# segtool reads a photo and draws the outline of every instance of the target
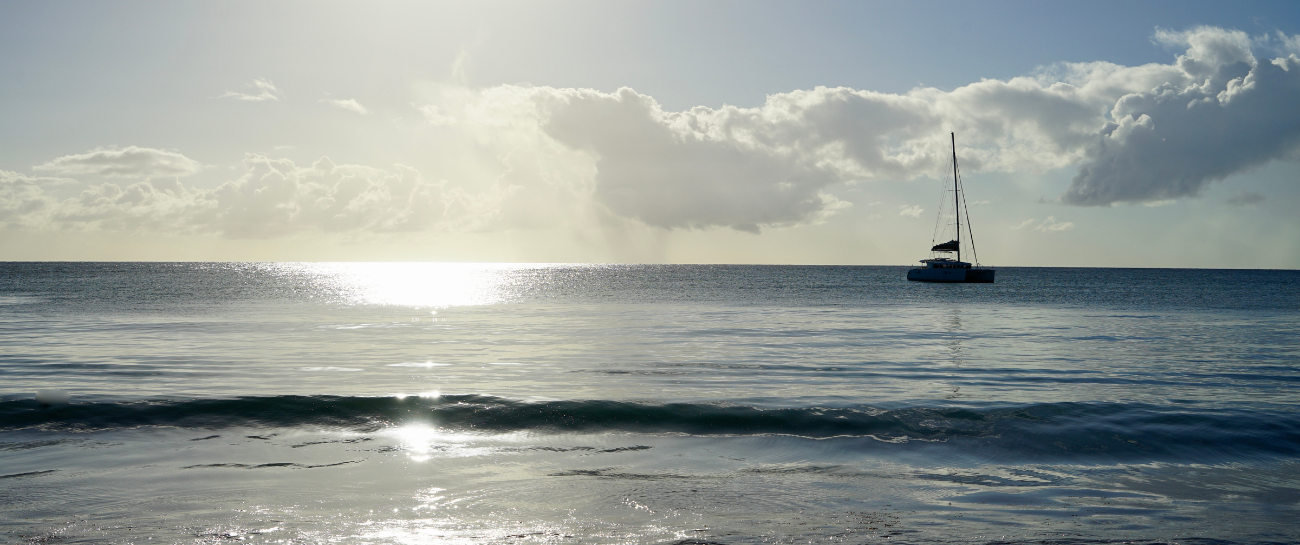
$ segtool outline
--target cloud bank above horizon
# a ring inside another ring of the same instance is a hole
[[[900,182],[943,174],[950,156],[948,133],[954,131],[964,172],[1041,172],[1072,167],[1077,173],[1057,203],[1074,206],[1104,206],[1199,197],[1214,182],[1273,161],[1297,159],[1300,146],[1300,37],[1281,34],[1252,37],[1240,31],[1200,27],[1183,31],[1158,30],[1152,40],[1179,52],[1169,64],[1060,63],[1008,80],[987,79],[946,91],[926,86],[895,94],[839,87],[820,87],[770,95],[760,107],[719,106],[667,111],[652,97],[627,87],[613,91],[517,85],[484,86],[442,85],[439,95],[409,106],[428,126],[476,143],[496,160],[495,173],[471,179],[421,172],[407,166],[336,165],[325,156],[304,168],[287,159],[248,153],[238,176],[211,190],[188,186],[177,180],[203,170],[203,164],[177,151],[136,146],[97,149],[53,158],[30,169],[62,178],[42,178],[0,170],[0,221],[10,228],[41,230],[140,230],[218,235],[229,238],[274,238],[306,233],[472,232],[547,228],[582,220],[598,226],[644,226],[668,230],[728,229],[745,232],[818,223],[852,205],[837,189],[851,184]],[[228,92],[220,97],[282,106],[290,99],[266,78],[249,84],[257,94]],[[59,196],[48,189],[71,178],[137,179],[133,182],[86,180],[78,196]],[[317,101],[373,118],[380,114],[352,98]],[[1050,218],[1032,229],[1043,232],[1067,230],[1074,224]],[[919,217],[922,207],[901,205],[899,216]]]

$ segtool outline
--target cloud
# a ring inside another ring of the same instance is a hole
[[[1075,205],[1105,205],[1124,202],[1143,203],[1198,196],[1210,183],[1274,160],[1289,158],[1300,146],[1300,109],[1295,106],[1300,93],[1300,58],[1293,56],[1258,62],[1250,48],[1250,39],[1243,33],[1211,28],[1199,28],[1185,33],[1159,32],[1156,38],[1163,43],[1183,45],[1187,53],[1178,56],[1175,66],[1186,76],[1181,84],[1167,82],[1145,91],[1128,94],[1116,102],[1107,122],[1088,145],[1084,161],[1061,201]]]
[[[1053,215],[1041,221],[1031,218],[1013,227],[1013,231],[1027,228],[1030,230],[1046,233],[1064,231],[1072,229],[1075,225],[1071,222],[1061,222],[1056,220]]]
[[[73,198],[56,200],[22,175],[4,173],[0,180],[0,220],[14,226],[75,230],[151,231],[198,234],[216,234],[229,238],[272,238],[304,233],[374,233],[425,230],[473,230],[482,219],[493,217],[483,197],[472,197],[459,190],[446,188],[444,183],[425,180],[416,170],[399,165],[391,170],[352,165],[336,165],[324,157],[307,167],[297,167],[292,161],[248,154],[244,161],[245,174],[212,190],[190,188],[173,179],[136,182],[125,186],[109,183],[90,185]]]
[[[369,113],[369,110],[354,99],[322,99],[322,101],[340,108],[364,115]]]
[[[304,232],[386,232],[422,230],[470,216],[463,209],[472,205],[469,198],[458,192],[445,190],[444,184],[426,180],[414,169],[399,165],[392,171],[354,165],[335,165],[327,158],[322,158],[308,167],[296,167],[292,161],[249,154],[244,163],[248,170],[244,176],[196,197],[195,201],[203,204],[205,227],[232,238],[265,238]]]
[[[120,149],[112,148],[99,148],[83,154],[63,156],[41,165],[34,166],[32,170],[51,172],[66,176],[89,175],[112,177],[168,177],[187,176],[200,170],[201,164],[184,156],[178,152],[133,146]]]
[[[613,92],[504,85],[475,91],[458,104],[429,105],[420,109],[432,123],[447,124],[453,119],[484,141],[510,142],[506,148],[546,154],[559,147],[585,154],[594,169],[590,195],[612,215],[667,229],[729,228],[754,233],[765,227],[815,223],[849,205],[831,194],[835,185],[868,181],[898,181],[943,174],[950,156],[948,132],[956,132],[962,168],[973,171],[1041,171],[1078,166],[1078,175],[1060,202],[1079,205],[1158,201],[1195,195],[1210,181],[1283,156],[1296,148],[1300,111],[1289,107],[1300,60],[1256,62],[1245,33],[1200,27],[1186,32],[1156,31],[1156,42],[1185,50],[1173,63],[1128,67],[1102,62],[1057,64],[1011,80],[984,80],[949,91],[921,87],[900,95],[827,87],[773,94],[760,107],[697,107],[682,111],[665,111],[653,98],[626,87]]]
[[[60,186],[77,183],[76,179],[66,178],[29,176],[21,173],[8,171],[0,170],[0,184],[9,185],[19,185],[41,187]]]
[[[1286,55],[1300,55],[1300,35],[1290,36],[1278,31],[1271,35],[1267,35],[1257,42],[1263,47],[1267,47]]]
[[[483,230],[540,229],[566,225],[750,231],[817,223],[851,205],[834,195],[845,184],[894,182],[950,174],[950,132],[957,132],[958,156],[965,171],[1040,171],[1076,167],[1078,174],[1059,201],[1068,204],[1157,203],[1198,195],[1213,181],[1273,160],[1300,157],[1300,110],[1292,106],[1300,88],[1300,58],[1258,59],[1261,40],[1231,30],[1199,28],[1180,32],[1157,30],[1155,42],[1181,51],[1173,62],[1129,67],[1103,62],[1055,64],[1009,80],[984,80],[951,90],[919,87],[900,95],[829,86],[769,95],[762,104],[665,110],[654,98],[626,87],[612,91],[508,85],[480,88],[446,86],[432,103],[416,107],[428,122],[477,147],[488,162],[459,169],[467,178],[437,182],[405,167],[379,168],[318,162],[305,167],[283,160],[250,154],[240,176],[217,189],[203,190],[158,182],[89,186],[79,199],[55,201],[31,184],[11,184],[9,210],[44,208],[19,214],[25,225],[43,222],[77,228],[167,229],[214,233],[232,237],[276,237],[308,232],[360,233],[412,230]],[[90,174],[152,178],[190,174],[200,166],[178,153],[129,147],[64,157],[35,168],[64,175]],[[1053,218],[1027,222],[1018,227],[1046,233],[1071,229],[1074,224]],[[228,97],[275,101],[281,95],[268,80],[253,82],[260,94]],[[1281,35],[1267,38],[1274,50],[1290,47],[1295,38]],[[366,112],[355,100],[325,100],[336,106]],[[908,204],[898,214],[918,217],[924,210]],[[136,164],[123,158],[133,149],[141,159]]]
[[[821,189],[843,180],[835,169],[818,164],[816,158],[736,133],[752,127],[725,127],[733,122],[730,111],[699,108],[685,112],[664,112],[653,99],[626,88],[610,94],[587,90],[537,89],[534,98],[542,114],[542,129],[546,135],[565,146],[588,153],[596,165],[594,197],[615,214],[663,228],[694,228],[727,227],[741,231],[758,232],[761,226],[783,226],[812,221],[845,205]]]
[[[948,131],[959,132],[963,164],[972,169],[1060,168],[1078,160],[1089,135],[1102,125],[1105,110],[1120,96],[1159,77],[1157,69],[1121,78],[1106,67],[1088,66],[1100,82],[1086,85],[1043,84],[1036,75],[1007,82],[985,81],[947,93],[933,89],[917,89],[904,96],[828,87],[771,95],[761,107],[697,107],[678,112],[666,111],[651,97],[627,88],[608,93],[587,89],[505,86],[479,90],[461,104],[424,110],[438,120],[452,117],[482,140],[512,142],[506,147],[547,154],[559,147],[585,155],[595,171],[591,186],[593,198],[613,215],[666,229],[726,228],[754,232],[764,227],[815,223],[849,205],[828,192],[833,185],[863,181],[908,179],[944,173],[950,156]]]
[[[267,79],[258,78],[248,85],[258,91],[258,94],[253,95],[231,91],[228,91],[218,98],[232,98],[245,101],[279,101],[281,94],[277,88]]]
[[[29,224],[55,228],[61,230],[101,230],[124,231],[143,230],[174,233],[191,233],[199,230],[191,228],[195,222],[201,222],[204,215],[201,202],[195,202],[200,193],[187,189],[175,180],[165,180],[136,182],[123,187],[113,183],[107,183],[89,186],[75,197],[56,202],[41,216],[29,219]]]
[[[1226,200],[1225,203],[1232,206],[1253,206],[1263,202],[1267,199],[1258,192],[1242,190],[1236,195]]]
[[[431,104],[417,107],[417,108],[429,123],[436,126],[449,126],[455,124],[456,119],[445,114],[442,109],[435,105]]]
[[[0,170],[0,224],[10,227],[29,224],[28,219],[44,211],[56,201],[45,195],[42,186],[66,182],[62,179],[30,177],[20,173]]]
[[[900,216],[906,216],[915,218],[919,218],[923,211],[922,207],[915,205],[907,206],[909,205],[901,205],[899,213]]]

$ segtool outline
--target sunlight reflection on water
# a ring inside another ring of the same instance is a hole
[[[412,462],[425,462],[435,457],[446,458],[477,457],[492,454],[496,446],[473,444],[475,440],[481,440],[482,438],[470,433],[454,431],[423,423],[411,423],[389,429],[385,434],[397,440],[401,449]],[[497,438],[512,442],[518,439],[508,434]],[[429,397],[422,393],[420,397]]]
[[[496,304],[507,302],[528,291],[539,277],[536,272],[558,266],[545,264],[449,263],[282,263],[267,265],[282,274],[303,276],[310,279],[314,287],[353,304],[384,305],[435,308]]]

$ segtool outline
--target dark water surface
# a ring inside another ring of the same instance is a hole
[[[395,264],[0,263],[0,541],[82,543],[951,543],[1029,542],[1300,543],[1300,271],[1002,268],[993,286],[907,283],[900,267]],[[35,391],[69,391],[70,403],[39,404]]]

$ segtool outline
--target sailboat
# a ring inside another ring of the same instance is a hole
[[[953,195],[953,225],[943,221],[945,214],[941,204],[929,258],[920,260],[924,267],[910,269],[907,274],[907,279],[912,281],[956,283],[994,283],[995,269],[980,266],[974,248],[973,233],[970,228],[969,213],[967,212],[965,225],[972,256],[975,263],[962,261],[962,211],[966,209],[964,195],[961,185],[955,147],[955,133],[952,133]],[[937,244],[935,242],[947,236],[951,225],[953,236],[951,240]],[[946,201],[946,194],[941,202]]]

